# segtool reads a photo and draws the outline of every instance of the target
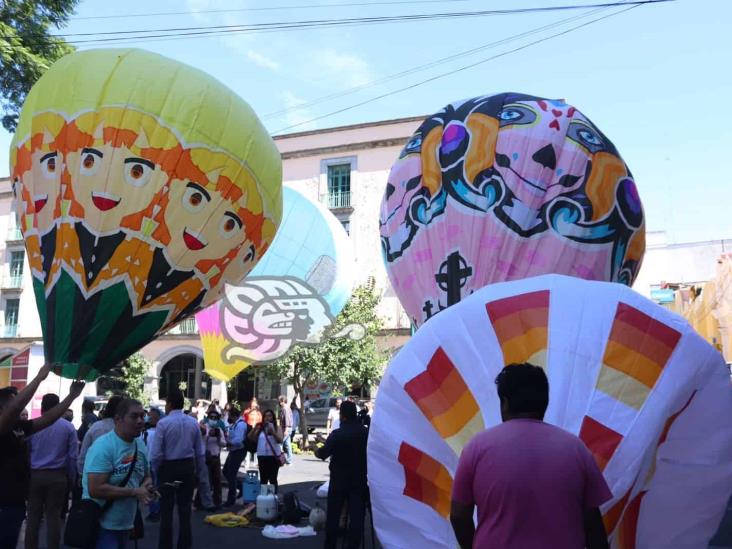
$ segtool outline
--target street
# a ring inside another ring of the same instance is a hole
[[[204,549],[218,549],[227,547],[240,546],[257,548],[272,547],[312,549],[323,547],[324,539],[323,531],[314,537],[302,537],[290,539],[275,540],[263,537],[259,527],[241,528],[220,528],[209,525],[203,522],[208,513],[201,511],[193,511],[193,533],[194,547]],[[280,491],[282,494],[294,491],[302,502],[312,507],[318,504],[326,510],[326,499],[316,498],[316,488],[328,479],[328,464],[310,455],[295,455],[291,466],[282,467],[279,474]],[[710,544],[709,549],[732,549],[732,498],[725,516],[716,535]],[[145,538],[138,542],[138,549],[157,549],[159,523],[145,522]],[[381,548],[379,544],[372,546],[368,515],[364,525],[365,541],[364,549]],[[45,547],[45,527],[42,526],[40,538],[41,547]],[[219,512],[237,511],[241,509],[241,504],[231,509],[223,509]],[[24,546],[24,529],[18,547]],[[303,519],[299,526],[307,526],[307,519]],[[241,467],[240,476],[245,470]]]

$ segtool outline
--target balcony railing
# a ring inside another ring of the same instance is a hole
[[[331,209],[346,208],[351,207],[351,198],[350,191],[343,192],[332,192],[328,193],[327,198],[328,207]]]
[[[7,233],[6,241],[18,241],[23,240],[22,232],[21,232],[20,228],[16,227],[9,227]]]
[[[18,325],[5,325],[3,328],[3,336],[7,338],[17,337],[18,328]]]
[[[2,281],[2,289],[21,289],[22,287],[23,278],[22,275],[6,275]]]
[[[168,334],[177,335],[193,335],[198,334],[198,330],[195,318],[191,317],[184,320],[179,324],[174,327],[168,331]]]

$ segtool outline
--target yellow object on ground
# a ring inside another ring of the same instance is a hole
[[[222,514],[210,515],[204,518],[204,522],[211,525],[224,528],[245,527],[249,524],[249,520],[246,517],[240,516],[234,513],[224,513]]]

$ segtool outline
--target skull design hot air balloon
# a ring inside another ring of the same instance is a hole
[[[549,379],[550,397],[545,420],[579,436],[593,454],[614,496],[601,509],[613,548],[654,547],[706,547],[720,524],[732,487],[732,388],[723,358],[681,318],[620,284],[587,281],[555,274],[543,276],[486,286],[426,323],[391,362],[381,382],[369,436],[368,472],[375,523],[383,547],[400,548],[412,545],[423,548],[454,547],[456,543],[449,520],[452,481],[461,451],[474,435],[501,422],[500,404],[493,381],[504,365],[529,361],[543,366]]]
[[[344,228],[330,211],[293,188],[285,186],[283,190],[283,215],[281,225],[271,246],[262,259],[242,283],[228,286],[225,299],[196,314],[204,355],[206,371],[215,378],[230,379],[257,357],[264,359],[290,348],[297,342],[298,322],[308,327],[307,334],[322,331],[341,311],[350,297],[354,282],[355,266],[352,245]],[[246,297],[253,305],[244,311],[242,297]],[[237,356],[226,357],[229,349],[238,349]],[[288,276],[288,280],[274,280]]]
[[[43,331],[46,361],[58,363],[61,376],[94,379],[165,330],[219,298],[226,282],[238,281],[249,272],[273,240],[281,215],[281,161],[276,147],[250,107],[232,91],[204,73],[173,60],[141,50],[91,50],[67,55],[52,66],[31,90],[24,105],[11,149],[11,174]]]
[[[585,279],[615,281],[630,285],[639,270],[645,244],[643,212],[632,176],[611,141],[580,111],[564,102],[508,92],[451,104],[424,121],[407,143],[391,171],[381,209],[380,225],[383,253],[391,284],[416,326],[486,284],[550,273],[565,274]]]

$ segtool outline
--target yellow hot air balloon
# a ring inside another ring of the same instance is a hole
[[[219,298],[226,282],[237,282],[248,273],[271,244],[282,216],[281,161],[275,145],[251,108],[227,87],[199,70],[150,52],[134,49],[103,49],[74,53],[56,62],[34,86],[26,99],[11,148],[11,172],[43,330],[46,360],[61,364],[58,370],[63,376],[93,379],[164,331]]]

